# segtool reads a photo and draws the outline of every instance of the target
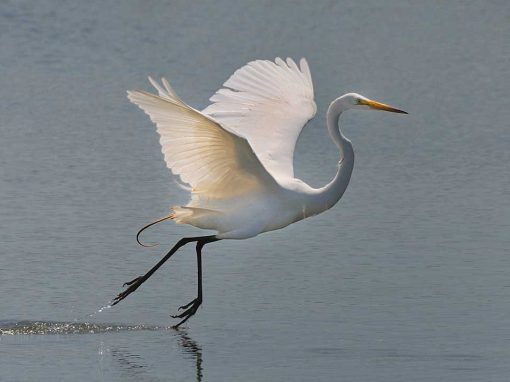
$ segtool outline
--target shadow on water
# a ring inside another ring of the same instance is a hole
[[[172,337],[176,339],[183,355],[187,358],[191,358],[195,362],[196,376],[196,381],[201,382],[203,377],[202,356],[202,347],[195,342],[184,329],[173,329],[170,327],[139,324],[135,325],[126,324],[104,323],[70,322],[48,321],[29,321],[31,320],[20,321],[0,320],[0,335],[60,335],[112,333],[130,331],[167,331],[173,335]],[[154,380],[149,373],[149,366],[140,355],[136,354],[125,348],[112,348],[110,354],[123,371],[127,372],[130,377],[134,377],[137,381],[146,380]]]

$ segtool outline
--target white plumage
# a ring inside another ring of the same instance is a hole
[[[316,113],[312,80],[308,64],[303,57],[299,66],[290,58],[285,61],[277,57],[275,62],[264,60],[253,61],[236,71],[211,98],[212,103],[201,112],[184,103],[163,77],[161,85],[149,77],[150,83],[159,91],[157,95],[138,90],[128,92],[128,98],[148,114],[157,127],[163,154],[168,168],[185,183],[190,185],[191,199],[187,205],[174,207],[172,218],[178,223],[190,224],[199,228],[216,230],[218,239],[242,239],[255,236],[262,232],[281,228],[296,221],[321,212],[335,204],[342,195],[349,181],[354,159],[351,143],[339,132],[337,124],[340,113],[347,108],[370,108],[370,100],[352,92],[332,102],[328,114],[328,130],[341,151],[342,158],[336,178],[323,188],[315,189],[298,179],[294,178],[293,161],[295,145],[303,127]]]

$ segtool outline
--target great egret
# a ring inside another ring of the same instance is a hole
[[[167,167],[184,182],[190,186],[191,201],[185,206],[173,207],[171,214],[142,228],[136,237],[146,228],[167,219],[205,229],[218,231],[215,235],[182,238],[163,259],[145,274],[125,283],[128,287],[112,301],[113,306],[132,293],[181,247],[190,242],[196,242],[198,277],[198,293],[195,299],[178,309],[184,312],[172,317],[182,319],[175,327],[182,324],[195,314],[202,301],[202,280],[201,251],[205,244],[224,239],[247,239],[265,232],[282,228],[290,224],[325,211],[337,203],[347,188],[353,168],[354,156],[352,144],[340,131],[338,121],[342,112],[349,109],[367,110],[372,109],[408,114],[403,111],[354,93],[345,94],[332,102],[327,112],[327,129],[340,154],[337,173],[331,182],[321,188],[314,188],[294,177],[293,158],[295,145],[303,127],[316,113],[312,80],[307,61],[302,57],[299,68],[293,60],[276,58],[274,62],[266,60],[253,61],[236,71],[211,98],[212,104],[200,112],[182,101],[163,77],[161,85],[149,77],[158,95],[139,90],[128,91],[129,100],[140,107],[156,125]]]

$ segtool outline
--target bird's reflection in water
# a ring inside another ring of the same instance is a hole
[[[122,347],[111,348],[110,353],[115,363],[119,368],[124,380],[126,381],[149,382],[161,382],[164,380],[150,375],[150,370],[148,365],[146,364],[141,356],[132,352],[128,348]]]
[[[111,355],[124,372],[128,374],[131,379],[138,381],[160,381],[161,379],[150,375],[150,368],[148,364],[144,362],[143,357],[130,351],[128,348],[123,347],[111,348]],[[175,336],[171,337],[177,339],[180,348],[186,358],[191,358],[195,361],[196,375],[196,381],[201,382],[203,377],[202,356],[202,348],[189,335],[185,330],[179,329],[174,332]]]
[[[146,372],[142,369],[147,369],[147,365],[143,361],[142,357],[129,351],[128,349],[124,348],[112,348],[111,353],[112,357],[116,360],[123,370],[129,371],[130,375],[137,377],[143,376]]]
[[[190,355],[194,358],[196,366],[196,381],[199,382],[202,380],[203,373],[202,362],[202,350],[200,346],[187,334],[187,332],[181,329],[182,330],[176,330],[177,335],[180,337],[179,343],[185,353]]]

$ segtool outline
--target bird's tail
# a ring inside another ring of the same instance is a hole
[[[218,229],[218,223],[217,218],[224,214],[220,211],[203,208],[196,207],[182,206],[175,206],[177,207],[172,207],[173,215],[172,219],[179,224],[187,224],[203,229]]]
[[[137,232],[136,239],[137,243],[142,246],[147,248],[159,245],[159,243],[155,243],[145,244],[140,241],[140,236],[143,231],[152,226],[167,220],[173,220],[179,224],[188,224],[203,229],[217,229],[217,217],[221,216],[222,212],[214,210],[194,207],[180,206],[172,207],[172,213],[164,217],[158,219],[144,226]]]

